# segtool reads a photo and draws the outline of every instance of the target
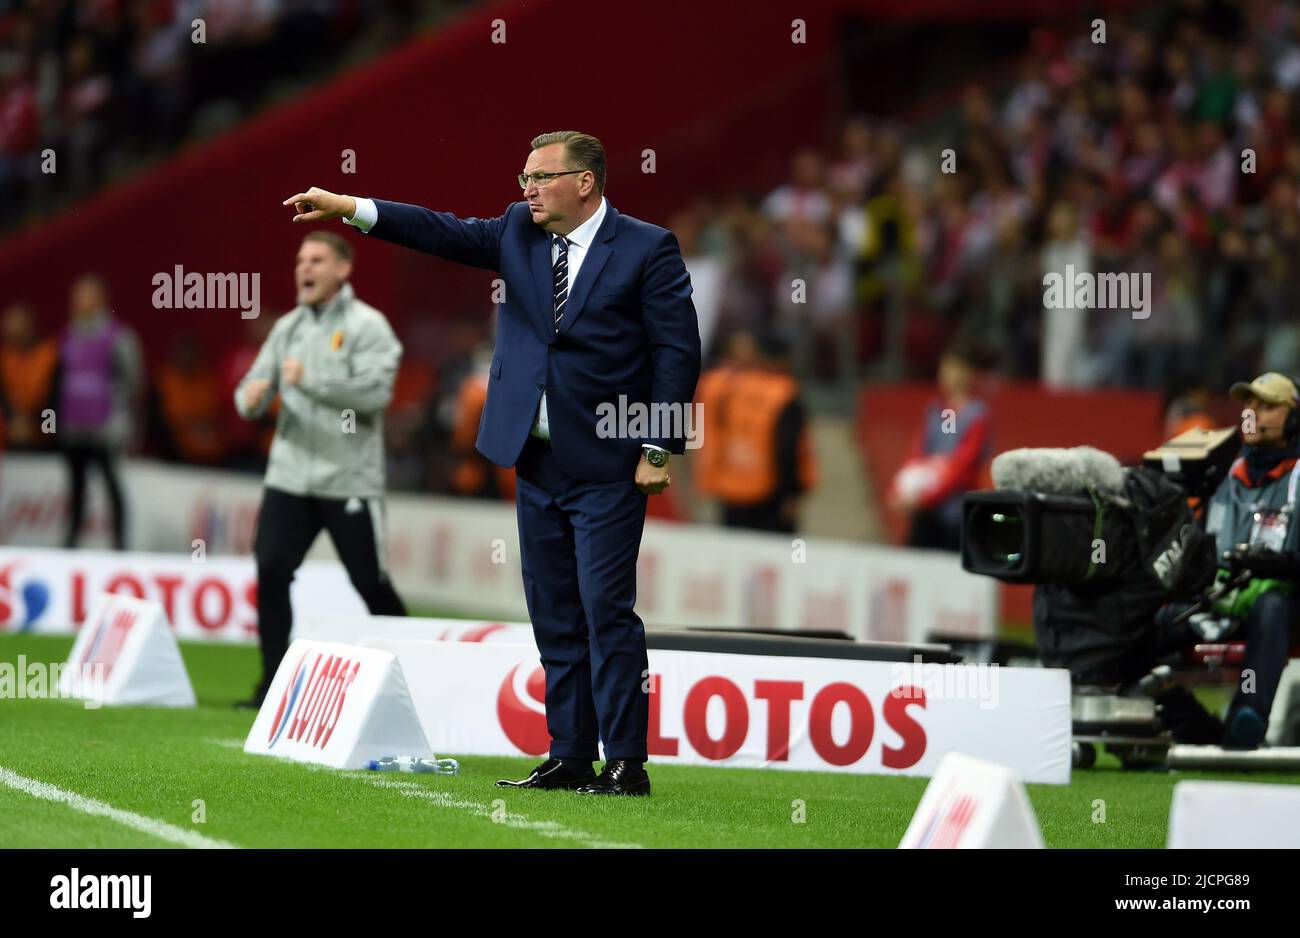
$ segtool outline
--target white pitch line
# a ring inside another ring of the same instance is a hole
[[[395,779],[368,772],[346,772],[347,776],[364,780],[375,786],[396,791],[404,796],[428,801],[440,807],[463,809],[476,816],[491,818],[495,822],[511,828],[531,831],[545,837],[577,840],[587,847],[609,849],[640,849],[640,844],[607,841],[587,832],[567,828],[555,821],[532,821],[521,813],[501,812],[486,803],[455,798],[447,793],[429,789],[411,781]]]
[[[245,740],[241,738],[207,738],[206,742],[226,748],[237,749],[242,751],[245,744]]]
[[[65,804],[78,811],[95,816],[102,816],[131,828],[183,847],[215,849],[235,849],[235,845],[175,826],[162,821],[117,808],[103,802],[33,779],[20,775],[0,766],[0,784],[40,799]]]
[[[549,838],[570,839],[582,842],[587,847],[609,849],[642,849],[641,844],[607,841],[584,831],[566,828],[554,821],[531,821],[524,814],[507,812],[500,813],[488,803],[457,798],[447,793],[426,788],[412,781],[397,779],[369,770],[339,770],[312,763],[301,763],[302,767],[314,772],[336,773],[340,776],[363,780],[378,787],[395,790],[404,796],[428,801],[440,807],[465,810],[474,816],[485,817],[514,829],[528,830]],[[236,738],[208,738],[206,742],[223,747],[243,749],[243,740]]]

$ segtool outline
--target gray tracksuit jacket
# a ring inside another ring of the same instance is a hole
[[[1219,557],[1239,543],[1261,545],[1275,551],[1300,552],[1300,524],[1295,516],[1297,492],[1300,487],[1300,463],[1271,480],[1261,480],[1261,484],[1252,487],[1245,484],[1239,474],[1243,457],[1238,457],[1229,473],[1218,486],[1207,508],[1206,531],[1216,537],[1216,547]]]
[[[336,498],[380,496],[383,492],[385,476],[383,414],[390,401],[403,348],[382,313],[357,299],[348,283],[318,312],[303,304],[277,320],[256,359],[235,392],[235,405],[241,416],[251,420],[263,415],[278,390],[281,403],[264,485],[292,494]],[[245,407],[242,394],[246,382],[259,378],[269,379],[272,387],[254,411]],[[279,365],[288,356],[303,363],[303,376],[296,386],[282,386]]]

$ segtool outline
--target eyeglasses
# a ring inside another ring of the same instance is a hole
[[[584,172],[587,170],[575,170],[571,171],[552,173],[546,173],[518,174],[517,179],[522,189],[526,190],[529,186],[530,180],[539,188],[544,188],[554,179],[561,176]]]

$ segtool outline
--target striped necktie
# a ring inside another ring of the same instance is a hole
[[[564,314],[564,309],[568,296],[568,243],[566,238],[559,237],[555,239],[558,246],[558,251],[553,266],[553,285],[555,324],[557,331],[561,320]]]

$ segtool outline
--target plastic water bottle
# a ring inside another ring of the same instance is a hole
[[[459,763],[453,758],[432,759],[389,755],[376,760],[370,760],[367,764],[368,769],[378,771],[390,771],[410,773],[459,775]]]

